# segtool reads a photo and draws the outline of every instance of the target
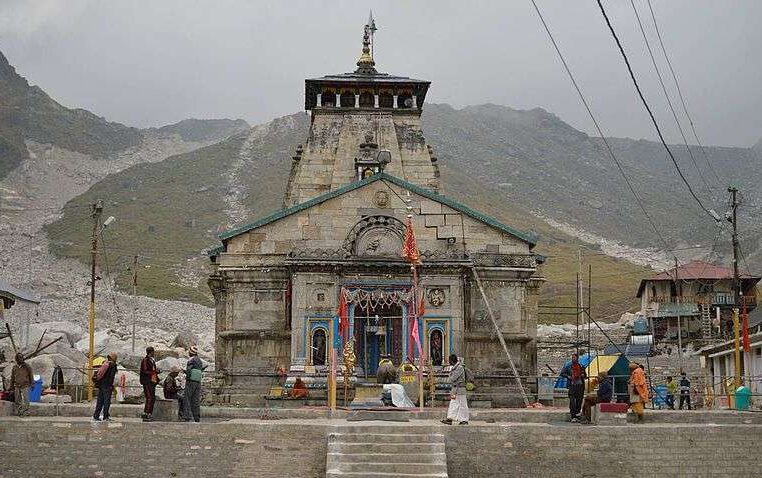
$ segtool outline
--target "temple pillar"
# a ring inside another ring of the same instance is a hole
[[[393,95],[393,109],[398,109],[398,95]]]
[[[355,108],[359,108],[360,104],[359,98],[360,100],[360,96],[359,94],[355,94]]]
[[[378,94],[374,94],[374,108],[379,108],[379,96]]]
[[[335,96],[336,97],[335,102],[336,107],[340,107],[341,106],[340,97],[340,93],[336,93]]]
[[[316,105],[317,107],[321,107],[322,105],[322,93],[318,93],[316,97]]]
[[[417,95],[413,95],[412,98],[412,107],[413,109],[417,109],[418,108],[417,103]]]

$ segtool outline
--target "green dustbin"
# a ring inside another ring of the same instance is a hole
[[[750,405],[751,390],[745,386],[741,386],[735,390],[735,406],[736,410],[748,410]]]

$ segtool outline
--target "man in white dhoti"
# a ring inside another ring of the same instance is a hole
[[[441,420],[442,423],[450,425],[455,421],[460,425],[467,425],[469,420],[469,412],[466,393],[466,375],[465,368],[462,362],[455,354],[451,354],[448,359],[451,366],[448,379],[451,385],[450,402],[447,414],[447,418]]]

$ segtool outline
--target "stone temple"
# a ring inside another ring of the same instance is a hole
[[[283,209],[220,235],[221,245],[210,252],[212,270],[209,280],[216,306],[216,363],[221,400],[248,404],[260,402],[285,371],[291,380],[299,376],[311,387],[311,397],[323,397],[331,347],[341,359],[342,344],[337,310],[342,296],[348,308],[348,340],[353,340],[357,359],[355,374],[357,382],[373,382],[381,355],[388,355],[395,365],[417,360],[418,351],[411,338],[414,316],[424,356],[436,371],[442,367],[451,352],[460,355],[476,375],[494,384],[509,383],[510,369],[474,274],[478,275],[494,316],[520,374],[536,375],[536,329],[538,292],[543,280],[537,271],[541,257],[532,252],[537,237],[482,214],[443,194],[436,157],[422,134],[421,115],[430,82],[377,72],[371,50],[372,30],[366,26],[362,52],[355,71],[305,80],[305,107],[312,117],[307,141],[296,148]],[[419,270],[419,301],[413,298],[411,269],[401,256],[406,220],[410,213],[422,260]]]

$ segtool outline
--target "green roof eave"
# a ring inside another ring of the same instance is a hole
[[[532,247],[536,245],[538,237],[533,233],[521,231],[499,222],[496,218],[481,213],[457,201],[387,173],[381,172],[363,180],[354,182],[294,206],[279,211],[253,222],[219,234],[218,238],[223,241],[265,225],[324,202],[377,181],[384,180],[431,200],[438,202],[506,233],[514,236],[527,243]]]

